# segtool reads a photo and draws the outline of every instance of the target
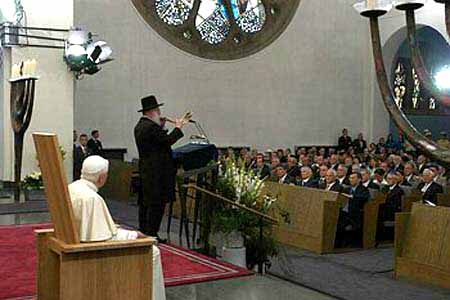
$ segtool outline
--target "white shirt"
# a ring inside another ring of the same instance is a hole
[[[329,191],[330,191],[330,189],[334,186],[336,182],[334,182],[330,184],[327,184],[327,186],[326,190]]]
[[[287,176],[287,174],[286,174],[280,179],[279,179],[278,183],[283,184]]]
[[[421,190],[422,193],[425,193],[432,184],[434,181],[430,181],[432,182],[425,184]]]
[[[369,186],[370,180],[367,181],[362,183],[363,186],[367,188]]]

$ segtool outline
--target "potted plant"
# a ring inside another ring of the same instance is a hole
[[[22,182],[22,187],[24,194],[25,197],[25,201],[36,200],[44,200],[45,198],[43,186],[43,182],[42,175],[40,172],[34,172],[25,176]]]
[[[41,172],[32,172],[24,177],[22,181],[21,185],[24,195],[25,201],[36,200],[45,200],[44,186]],[[58,146],[61,153],[63,160],[65,160],[66,152],[62,146]]]
[[[226,204],[221,203],[215,207],[212,219],[212,230],[216,237],[215,242],[218,254],[222,254],[222,258],[227,261],[230,257],[226,255],[233,251],[234,254],[244,255],[245,259],[241,258],[231,257],[231,263],[241,262],[246,261],[245,265],[249,268],[254,268],[257,263],[261,261],[269,262],[269,258],[277,255],[277,245],[271,234],[272,224],[267,221],[261,221],[260,217],[248,211]],[[268,214],[282,216],[287,223],[288,221],[288,214],[282,211],[275,205],[277,197],[267,194],[262,194],[262,190],[264,186],[264,182],[241,162],[236,162],[230,160],[225,162],[221,166],[221,171],[217,183],[216,189],[217,193],[236,203],[264,214]],[[260,231],[261,225],[263,232],[263,247],[260,243]]]

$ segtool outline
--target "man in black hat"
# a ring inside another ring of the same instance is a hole
[[[171,146],[183,136],[181,129],[185,125],[190,121],[186,119],[177,119],[175,122],[175,129],[169,133],[164,129],[165,121],[161,116],[161,112],[159,107],[164,104],[158,104],[155,96],[149,96],[142,99],[142,109],[138,111],[144,113],[134,130],[135,138],[139,154],[139,167],[141,182],[141,187],[138,200],[139,208],[139,230],[145,234],[156,237],[161,242],[165,242],[158,235],[166,204],[169,201],[173,201],[175,197],[175,183],[176,167],[173,160]]]

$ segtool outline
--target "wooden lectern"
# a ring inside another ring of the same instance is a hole
[[[89,243],[80,243],[69,194],[60,151],[59,150],[56,134],[34,133],[33,136],[42,173],[48,205],[55,230],[37,230],[38,269],[37,274],[37,300],[148,300],[152,298],[152,247],[155,242],[153,238],[145,238],[129,241],[112,241]]]

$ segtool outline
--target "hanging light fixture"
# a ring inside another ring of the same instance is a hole
[[[77,79],[81,79],[84,74],[93,75],[102,69],[98,65],[108,62],[112,60],[110,57],[112,53],[112,49],[103,41],[93,41],[92,33],[79,29],[74,29],[69,31],[68,37],[65,43],[65,51],[64,58],[70,70],[74,72]]]

